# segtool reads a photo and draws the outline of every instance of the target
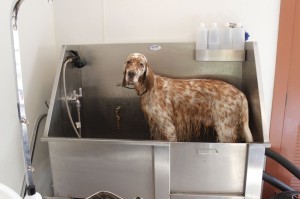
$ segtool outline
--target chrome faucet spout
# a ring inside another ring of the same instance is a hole
[[[18,16],[20,8],[22,4],[25,0],[17,0],[13,5],[11,13],[11,22],[10,20],[11,26],[12,41],[13,49],[13,61],[15,69],[16,92],[17,102],[18,115],[20,123],[20,129],[22,137],[22,147],[24,163],[25,177],[27,188],[26,186],[27,194],[29,196],[38,194],[40,196],[35,190],[35,186],[33,182],[33,170],[30,150],[30,146],[28,136],[28,129],[27,127],[29,122],[26,117],[25,104],[24,93],[22,73],[21,58],[18,29]]]
[[[22,4],[24,0],[19,0],[15,3],[12,13],[12,26],[13,30],[17,30],[17,22],[19,10],[21,6],[21,4]]]

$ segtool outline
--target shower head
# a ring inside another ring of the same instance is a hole
[[[68,51],[72,54],[69,58],[72,59],[72,63],[73,63],[75,67],[80,68],[84,67],[87,63],[86,60],[87,59],[82,58],[84,59],[81,59],[78,52],[73,50]]]

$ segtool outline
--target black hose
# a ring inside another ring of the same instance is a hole
[[[31,165],[33,160],[36,144],[36,143],[38,135],[40,124],[43,119],[47,117],[47,114],[44,114],[40,116],[39,117],[36,121],[35,124],[33,131],[33,136],[32,134],[33,140],[32,139],[30,149],[31,153]],[[35,187],[36,186],[32,185],[26,187],[25,178],[24,176],[22,189],[23,197],[24,198],[26,194],[26,192],[30,194],[27,195],[34,195],[35,193]],[[23,192],[24,190],[24,194]],[[46,101],[45,102],[46,104]]]
[[[264,171],[263,174],[263,180],[268,183],[282,191],[296,191],[293,188],[287,185],[281,181],[274,177],[270,175]]]
[[[300,179],[300,169],[297,167],[291,162],[276,152],[275,152],[270,149],[266,148],[265,153],[266,156],[271,158],[277,162],[285,168],[296,177],[299,179]]]
[[[37,137],[38,137],[38,133],[41,121],[48,116],[46,115],[48,114],[44,114],[42,115],[37,119],[36,124],[34,130],[33,139],[35,139],[31,142],[34,142],[30,145],[32,145],[31,154],[32,162],[33,160],[34,154],[36,145]]]
[[[49,109],[49,105],[47,101],[45,100],[44,102],[47,108]]]

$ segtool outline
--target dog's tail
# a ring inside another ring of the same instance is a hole
[[[243,137],[244,136],[246,142],[248,143],[253,142],[253,137],[250,130],[249,125],[249,118],[248,103],[246,97],[244,97],[242,103],[241,117],[242,119]]]

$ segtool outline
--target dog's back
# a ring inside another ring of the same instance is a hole
[[[221,142],[236,142],[241,133],[243,137],[244,127],[244,123],[249,121],[244,119],[249,117],[244,115],[248,113],[248,107],[246,98],[243,93],[233,86],[222,81],[205,79],[172,79],[155,75],[155,81],[154,88],[147,95],[143,96],[141,104],[150,125],[152,133],[157,137],[163,131],[160,126],[171,126],[168,121],[173,124],[176,132],[177,141],[190,141],[192,137],[199,136],[202,127],[206,128],[210,127],[214,127],[218,134],[218,140]],[[252,137],[245,136],[246,141],[252,142]],[[246,129],[248,135],[251,131]],[[165,118],[169,118],[167,121]]]

